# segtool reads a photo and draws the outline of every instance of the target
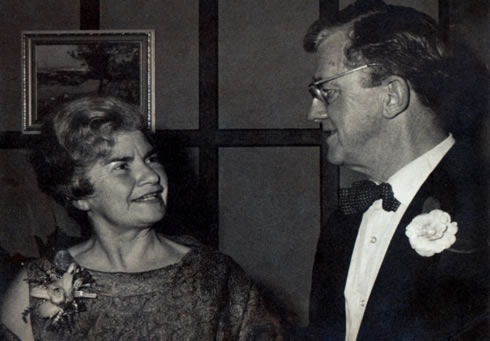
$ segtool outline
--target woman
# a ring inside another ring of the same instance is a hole
[[[167,198],[167,177],[154,149],[150,143],[145,120],[134,107],[112,98],[82,98],[66,104],[43,125],[42,142],[32,159],[40,187],[68,208],[83,214],[92,230],[91,238],[82,243],[58,252],[53,260],[42,259],[26,264],[6,295],[2,308],[1,321],[8,330],[23,340],[59,340],[72,339],[95,340],[212,340],[279,339],[277,321],[265,308],[257,290],[238,265],[228,257],[187,238],[168,238],[155,232],[152,225],[162,219],[165,214]]]

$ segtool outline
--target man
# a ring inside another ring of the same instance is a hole
[[[314,267],[310,309],[310,336],[316,340],[435,340],[451,338],[483,337],[487,334],[488,275],[486,207],[480,194],[486,190],[480,178],[474,174],[476,159],[465,140],[458,141],[446,130],[445,119],[450,113],[444,105],[449,82],[459,82],[448,74],[449,56],[435,21],[428,16],[413,9],[387,5],[380,1],[358,1],[343,10],[330,22],[318,21],[311,26],[305,38],[305,49],[316,54],[317,66],[310,89],[313,99],[308,119],[321,123],[328,146],[328,161],[362,173],[373,182],[356,184],[351,191],[343,190],[339,194],[339,209],[335,211],[323,228],[318,243]],[[464,117],[469,113],[457,112]]]

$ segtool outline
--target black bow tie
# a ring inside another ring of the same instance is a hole
[[[387,183],[383,183],[379,185],[367,180],[362,180],[364,181],[355,182],[351,188],[344,188],[339,190],[339,207],[342,213],[346,215],[366,211],[371,206],[373,202],[379,199],[382,199],[382,206],[385,211],[396,211],[400,205],[400,203],[394,196],[391,185]]]

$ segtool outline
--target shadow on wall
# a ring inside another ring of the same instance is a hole
[[[462,2],[454,2],[456,17],[450,27],[450,35],[459,66],[459,75],[453,82],[455,96],[448,96],[449,102],[448,106],[452,106],[452,101],[456,101],[455,114],[459,119],[453,119],[454,126],[466,128],[465,136],[470,136],[477,150],[483,159],[486,170],[485,176],[490,170],[490,97],[489,93],[490,77],[490,58],[488,42],[490,38],[489,24],[489,3],[485,0],[469,0]],[[467,105],[461,105],[462,101]],[[473,115],[468,113],[473,111]]]
[[[206,200],[207,196],[199,181],[198,157],[198,148],[182,148],[183,142],[173,137],[169,137],[165,135],[156,141],[161,159],[168,177],[169,187],[169,192],[167,204],[167,213],[165,218],[155,226],[161,233],[171,235],[189,235],[194,237],[206,244],[217,247],[217,232],[215,228],[212,224],[214,213]]]
[[[38,257],[39,253],[35,243],[34,236],[38,236],[41,240],[46,241],[47,236],[54,231],[55,220],[52,202],[48,196],[38,190],[36,180],[28,159],[28,150],[0,150],[0,214],[2,218],[2,227],[0,231],[0,247],[13,256],[17,253],[27,257]]]
[[[55,229],[55,219],[51,200],[37,189],[37,185],[33,171],[27,159],[28,152],[24,150],[0,150],[0,215],[1,219],[0,238],[0,290],[4,289],[10,279],[16,271],[18,265],[23,261],[40,255],[34,235],[38,237],[38,241],[46,242],[48,237]]]
[[[452,87],[448,91],[446,106],[449,113],[449,127],[459,138],[467,141],[471,147],[471,152],[481,160],[483,167],[480,172],[486,195],[487,219],[490,219],[490,191],[488,191],[490,168],[490,58],[488,46],[490,35],[488,23],[489,15],[489,2],[484,0],[473,0],[459,3],[463,9],[450,28],[451,41],[455,55],[455,63],[456,75],[451,83]],[[488,243],[490,247],[490,226],[488,226]]]

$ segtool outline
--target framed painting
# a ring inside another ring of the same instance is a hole
[[[155,130],[154,71],[154,30],[103,30],[91,31],[22,31],[23,104],[22,133],[27,134],[39,133],[42,120],[55,106],[65,101],[85,96],[111,96],[120,98],[139,107],[146,118],[150,129]]]

